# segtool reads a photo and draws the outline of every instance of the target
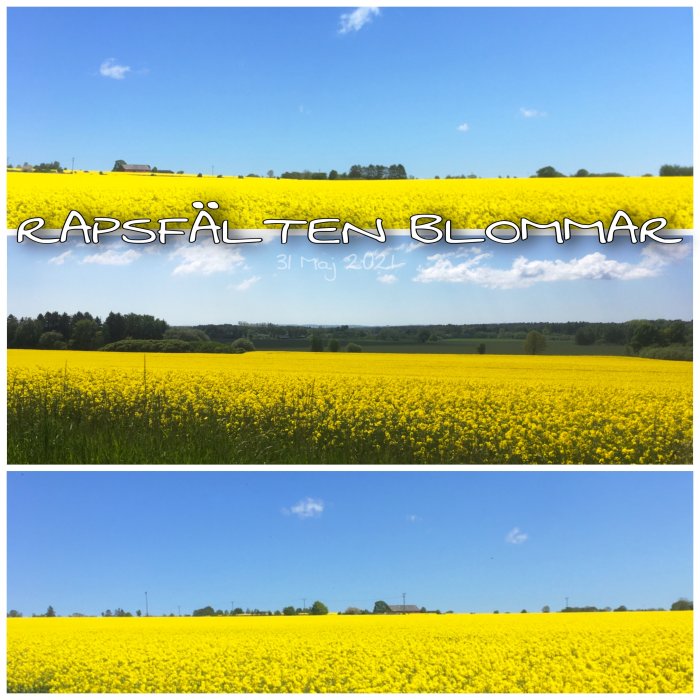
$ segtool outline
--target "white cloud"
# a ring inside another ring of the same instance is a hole
[[[516,545],[524,543],[528,539],[528,535],[521,531],[519,527],[515,527],[506,534],[505,540],[507,543]]]
[[[537,118],[546,116],[546,112],[540,111],[536,109],[525,108],[521,107],[519,111],[521,115],[525,118]]]
[[[307,497],[289,508],[284,508],[282,512],[286,515],[294,515],[301,519],[320,517],[324,510],[324,505],[323,500]]]
[[[395,284],[398,280],[398,276],[391,274],[384,274],[377,277],[377,281],[383,284]]]
[[[244,257],[239,251],[215,245],[206,246],[183,244],[173,251],[169,258],[179,261],[171,274],[176,275],[201,275],[206,276],[218,273],[227,273],[244,265]]]
[[[349,13],[345,13],[341,14],[340,21],[339,34],[345,34],[354,31],[358,31],[371,21],[374,16],[378,16],[380,12],[378,8],[374,7],[360,7]]]
[[[124,79],[126,73],[131,71],[131,67],[116,64],[114,58],[107,58],[100,66],[100,74],[104,77],[120,80]]]
[[[646,266],[651,269],[664,267],[675,262],[679,262],[689,256],[692,251],[692,242],[686,237],[683,242],[678,244],[666,244],[650,243],[646,244],[642,251],[642,257]]]
[[[68,258],[72,257],[72,251],[69,250],[49,259],[47,264],[59,265],[59,266],[64,264]]]
[[[244,280],[238,284],[234,286],[234,291],[246,291],[259,281],[260,281],[261,277],[257,276],[253,276]]]
[[[482,263],[492,255],[487,253],[475,254],[460,262],[454,262],[456,254],[436,254],[427,258],[430,264],[419,269],[414,281],[426,283],[435,282],[472,283],[488,288],[499,289],[525,288],[541,282],[552,282],[602,279],[628,281],[658,276],[663,268],[673,260],[670,254],[644,251],[641,262],[631,263],[610,259],[600,251],[567,261],[559,260],[529,260],[523,256],[516,257],[510,268],[495,268]]]
[[[469,130],[469,126],[466,122],[459,125],[458,124],[457,130],[461,132],[466,132]]]
[[[119,253],[114,250],[108,250],[102,253],[98,253],[84,257],[81,262],[83,264],[94,264],[114,266],[123,266],[131,264],[140,257],[140,253],[133,250],[129,250]]]
[[[414,524],[419,522],[423,520],[422,519],[421,517],[415,514],[409,514],[406,519],[410,523]]]
[[[386,253],[390,254],[403,252],[410,253],[416,250],[424,248],[425,244],[413,240],[409,242],[396,245],[392,245],[386,249]],[[394,267],[404,266],[407,263],[400,263],[398,264],[394,264]],[[391,242],[391,237],[387,239]],[[398,239],[398,236],[394,237]]]

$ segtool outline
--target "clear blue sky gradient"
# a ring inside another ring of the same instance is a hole
[[[272,609],[323,599],[333,611],[353,605],[370,608],[377,599],[399,604],[405,591],[407,604],[459,611],[514,611],[564,608],[567,595],[571,605],[667,607],[680,596],[692,597],[692,474],[688,472],[442,472],[144,472],[17,472],[8,474],[8,608],[38,614],[52,604],[59,614],[98,613],[108,608],[144,609],[147,590],[151,614],[185,613],[202,606]],[[320,505],[315,517],[299,517],[293,507],[309,498]]]
[[[482,177],[527,176],[546,164],[570,174],[583,167],[593,172],[618,171],[631,176],[657,172],[662,163],[692,164],[692,8],[590,8],[385,8],[357,31],[339,32],[343,8],[11,8],[8,13],[8,160],[14,163],[58,160],[69,168],[73,156],[78,169],[109,169],[117,158],[177,170],[231,174],[292,170],[346,170],[354,163],[401,163],[417,178],[473,172]],[[101,75],[99,66],[111,59],[111,66],[129,67],[121,79]]]
[[[84,310],[104,318],[110,311],[153,314],[173,325],[250,322],[378,325],[449,323],[461,324],[536,321],[625,321],[637,318],[692,319],[692,237],[673,245],[647,243],[632,245],[624,237],[602,246],[594,236],[581,236],[558,246],[551,236],[534,236],[514,244],[478,243],[465,246],[417,243],[404,236],[390,236],[384,245],[368,239],[352,239],[349,245],[311,244],[304,236],[292,237],[284,247],[271,231],[269,244],[215,245],[204,242],[138,246],[101,238],[99,246],[86,246],[79,237],[63,244],[45,245],[8,238],[8,311],[21,318],[53,310],[71,313]],[[470,265],[466,272],[477,276],[454,282],[442,277],[426,279],[421,271],[436,270],[435,254],[445,256],[448,266]],[[545,273],[516,267],[519,257]]]

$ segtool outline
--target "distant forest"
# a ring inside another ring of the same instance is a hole
[[[619,347],[616,353],[667,359],[692,359],[692,322],[679,320],[633,320],[621,323],[564,322],[560,323],[533,322],[476,324],[448,324],[377,326],[327,326],[274,324],[270,323],[204,324],[189,326],[170,326],[165,320],[142,314],[110,312],[104,320],[87,312],[70,314],[54,311],[41,314],[34,318],[7,316],[7,340],[9,348],[60,350],[64,349],[150,352],[204,352],[219,353],[248,351],[257,349],[280,350],[339,351],[343,343],[348,351],[443,352],[503,352],[507,346],[517,344],[519,353],[528,334],[535,332],[562,354],[569,354],[566,348],[592,346],[590,354],[610,354],[610,348]],[[601,352],[595,353],[595,346],[600,346]]]
[[[271,616],[326,615],[329,611],[327,606],[319,600],[310,607],[295,607],[291,605],[274,611],[236,607],[228,610],[222,609],[215,609],[211,606],[195,609],[191,614],[185,613],[184,617]],[[338,614],[351,615],[368,615],[409,614],[397,609],[401,606],[396,606],[392,609],[384,600],[375,601],[373,611],[352,606],[347,608],[344,612],[338,611]],[[664,611],[664,608],[628,608],[622,604],[615,608],[590,606],[576,607],[567,606],[558,612],[564,613],[658,611]],[[693,601],[680,597],[670,606],[669,611],[693,611]],[[131,612],[118,607],[113,610],[108,609],[100,613],[100,617],[134,617]],[[51,604],[43,614],[32,614],[32,617],[59,617]],[[7,618],[21,618],[24,614],[14,608],[7,612]],[[428,610],[424,607],[410,612],[442,614],[440,610]],[[82,613],[72,613],[66,617],[97,617],[94,615],[86,615]],[[541,609],[541,613],[551,613],[551,607],[546,605]],[[154,616],[157,617],[176,617],[175,612]],[[143,611],[139,609],[135,611],[135,617],[143,617]],[[454,614],[451,609],[444,614]],[[522,609],[520,613],[527,613],[527,609]],[[499,610],[493,610],[494,614],[499,614]],[[178,609],[177,616],[183,616]]]
[[[276,179],[321,180],[366,180],[413,179],[402,164],[393,164],[389,166],[379,164],[361,165],[357,164],[351,166],[347,172],[340,172],[334,169],[328,171],[311,171],[307,169],[300,171],[285,171]],[[61,174],[66,171],[57,160],[50,163],[43,163],[32,165],[26,162],[22,165],[7,164],[7,169],[29,172],[56,173]],[[664,164],[659,169],[658,175],[662,177],[677,176],[693,176],[693,166],[682,166],[675,164]],[[559,178],[568,176],[549,165],[538,169],[530,178]],[[581,168],[568,177],[625,177],[621,172],[607,172],[595,173]],[[173,170],[147,166],[139,166],[152,175],[163,174],[174,174]],[[446,175],[444,179],[476,179],[480,176],[473,174]],[[113,172],[123,172],[127,163],[123,160],[117,160],[112,168]],[[273,170],[267,170],[266,178],[274,178],[275,174]],[[250,173],[244,177],[262,177],[256,173]],[[178,170],[177,175],[184,175],[184,170]],[[645,173],[643,177],[651,177],[653,173]],[[440,179],[440,175],[435,175],[435,179]],[[201,171],[197,176],[202,177]],[[218,178],[224,177],[221,173]],[[237,177],[244,178],[243,174]],[[512,177],[506,174],[506,178]]]

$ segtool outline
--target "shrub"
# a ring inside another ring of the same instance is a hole
[[[255,347],[253,343],[250,339],[246,338],[237,338],[231,345],[234,352],[241,353],[255,351]]]
[[[355,343],[348,343],[345,349],[346,349],[347,352],[362,352],[362,347],[359,345]]]
[[[137,339],[127,339],[105,345],[100,349],[101,351],[124,352],[192,352],[191,344],[180,340],[159,340]]]
[[[655,346],[642,348],[639,352],[639,356],[650,359],[661,359],[668,360],[689,361],[693,361],[693,350],[692,346],[680,345],[675,344],[664,347]]]
[[[49,331],[44,333],[39,337],[37,346],[41,349],[52,350],[59,350],[66,349],[67,345],[63,336],[59,331]]]

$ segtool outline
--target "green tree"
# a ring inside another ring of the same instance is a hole
[[[97,323],[94,319],[83,318],[74,324],[71,339],[71,348],[82,350],[87,350],[94,349],[96,344],[99,327]]]
[[[485,354],[486,350],[486,346],[484,342],[477,344],[476,352],[479,354]]]
[[[56,617],[56,614],[54,608],[50,605],[49,605],[45,614],[45,617]]]
[[[310,610],[310,615],[327,615],[329,611],[326,605],[320,601],[315,601],[312,606]]]
[[[417,337],[418,341],[421,343],[427,343],[431,336],[431,332],[428,329],[424,328],[418,332]]]
[[[251,340],[247,338],[239,338],[232,342],[231,346],[234,351],[240,353],[255,351],[255,346]]]
[[[659,171],[659,176],[693,176],[693,166],[687,166],[671,165],[665,164],[667,165],[662,165]]]
[[[106,335],[109,342],[116,342],[126,338],[126,322],[124,316],[119,313],[110,312],[106,318],[104,324],[106,331]]]
[[[660,340],[660,336],[658,328],[648,321],[641,321],[636,326],[631,337],[630,344],[637,353],[641,348],[653,345],[658,344]]]
[[[313,352],[323,352],[323,340],[321,336],[314,332],[311,337],[311,345],[310,350]]]
[[[26,348],[28,349],[35,348],[41,333],[40,325],[33,320],[24,318],[19,321],[14,338],[14,346],[18,348]]]
[[[377,600],[374,605],[373,612],[375,614],[382,614],[390,612],[389,606],[386,602],[382,600]]]
[[[524,342],[524,349],[526,354],[537,354],[543,352],[546,347],[546,340],[543,334],[542,334],[537,331],[530,331],[527,335]]]
[[[112,171],[115,172],[123,172],[126,165],[126,161],[120,159],[115,161]]]
[[[542,613],[549,613],[550,611],[550,606],[546,605],[542,607]]]
[[[215,611],[212,606],[206,606],[203,608],[194,610],[192,614],[193,617],[204,616],[215,616]]]
[[[583,169],[579,169],[575,174],[574,177],[588,177],[590,173],[587,170],[582,168]]]
[[[685,343],[687,339],[686,324],[681,321],[672,321],[669,325],[662,329],[661,334],[663,341],[669,344],[681,344]]]
[[[297,609],[293,606],[287,606],[282,609],[282,614],[286,616],[292,616],[297,614]]]
[[[10,314],[7,318],[7,344],[9,348],[14,346],[16,332],[19,324],[18,319],[14,315]]]
[[[693,611],[693,602],[685,598],[680,598],[671,605],[671,611]]]
[[[16,610],[13,609],[8,611],[7,617],[14,618],[18,618],[22,617],[22,613]]]
[[[336,338],[332,338],[329,342],[328,346],[328,350],[331,352],[338,352],[340,348],[340,344],[338,340]]]
[[[577,329],[575,333],[574,339],[576,344],[581,345],[590,345],[594,343],[596,338],[595,334],[592,328],[588,326],[582,326]]]
[[[164,339],[173,339],[182,340],[188,342],[196,342],[198,341],[207,342],[211,340],[205,331],[194,328],[184,327],[180,328],[174,327],[166,330],[163,336]]]
[[[541,178],[545,178],[564,177],[564,175],[556,170],[553,166],[546,166],[536,171],[536,177]]]
[[[362,352],[362,347],[359,345],[355,343],[348,343],[345,348],[346,352],[354,353],[361,352]]]
[[[41,349],[53,350],[54,349],[65,349],[66,345],[63,335],[57,331],[47,331],[40,336],[38,340],[37,347]]]

